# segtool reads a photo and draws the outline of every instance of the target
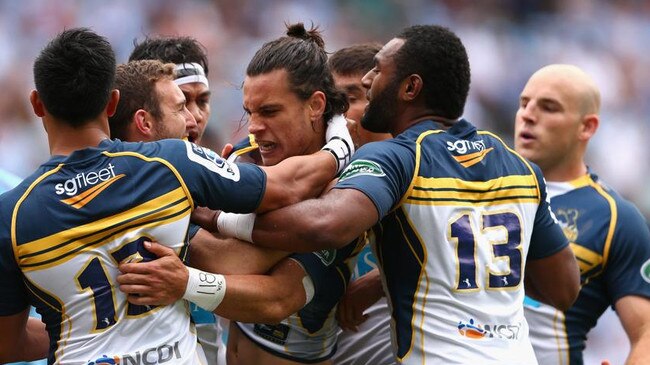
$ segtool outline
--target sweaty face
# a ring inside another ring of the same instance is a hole
[[[308,102],[299,99],[297,95],[290,90],[286,70],[275,70],[268,73],[255,76],[246,76],[243,86],[243,106],[248,116],[249,127],[248,131],[255,136],[264,165],[269,166],[276,164],[288,157],[313,153],[322,147],[324,140],[323,134],[315,132],[322,129],[312,124]],[[322,123],[322,116],[316,123]]]
[[[197,126],[189,130],[188,131],[188,139],[193,142],[200,144],[201,140],[210,117],[210,100],[211,92],[205,84],[198,82],[184,84],[179,86],[186,99],[186,104],[187,108],[195,119]]]
[[[403,44],[405,40],[399,39],[394,39],[389,42],[379,51],[375,57],[375,67],[364,76],[361,83],[368,89],[367,93],[369,102],[366,112],[361,121],[361,126],[369,131],[377,133],[382,133],[391,132],[392,128],[397,122],[397,93],[399,89],[400,80],[396,79],[396,71],[397,66],[394,61],[395,54]]]
[[[577,153],[577,141],[581,118],[579,102],[569,80],[555,78],[551,76],[536,74],[529,80],[521,94],[519,108],[516,114],[515,127],[515,148],[518,153],[536,163],[545,171],[553,168]]]
[[[162,80],[156,83],[156,90],[159,100],[160,118],[154,124],[153,131],[155,139],[176,138],[184,138],[188,136],[189,131],[197,128],[195,119],[186,107],[185,98],[179,87],[171,80]]]

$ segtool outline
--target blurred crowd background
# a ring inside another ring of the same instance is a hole
[[[219,152],[225,142],[236,141],[247,133],[241,102],[241,86],[246,65],[256,50],[265,42],[284,34],[284,23],[301,22],[320,26],[329,52],[357,42],[374,41],[384,43],[403,27],[412,24],[434,23],[448,26],[461,37],[469,52],[472,69],[472,87],[465,116],[480,127],[495,131],[511,144],[514,117],[520,92],[530,74],[543,65],[551,63],[571,63],[580,66],[594,77],[602,92],[601,128],[590,145],[589,164],[606,181],[639,206],[646,218],[650,217],[650,188],[647,182],[650,177],[650,145],[645,138],[650,130],[650,3],[643,0],[437,0],[62,0],[2,0],[0,6],[0,167],[24,177],[48,157],[46,135],[39,120],[32,113],[27,96],[33,85],[31,66],[34,58],[49,39],[66,27],[87,26],[107,37],[114,46],[119,63],[126,61],[135,41],[150,35],[189,35],[199,40],[208,50],[213,113],[205,138],[206,144]],[[610,330],[602,344],[616,344],[620,353],[624,349]]]

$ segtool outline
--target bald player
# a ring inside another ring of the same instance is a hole
[[[580,266],[582,287],[577,300],[566,312],[559,311],[534,299],[536,293],[527,291],[525,315],[530,327],[530,336],[539,364],[583,364],[583,352],[587,335],[608,306],[613,306],[631,342],[628,364],[650,359],[650,235],[647,224],[635,206],[610,188],[589,169],[584,160],[588,143],[597,131],[599,124],[600,93],[592,78],[574,65],[551,65],[542,68],[533,74],[521,93],[515,124],[515,147],[517,152],[540,166],[546,179],[552,209],[560,223]]]

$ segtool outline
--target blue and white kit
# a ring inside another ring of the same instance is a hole
[[[196,205],[242,213],[253,212],[261,204],[267,176],[259,167],[251,164],[238,165],[229,163],[210,150],[179,140],[166,140],[150,143],[124,143],[120,141],[103,140],[98,147],[76,151],[68,156],[54,156],[17,187],[2,195],[0,203],[0,315],[13,315],[33,304],[46,324],[50,339],[49,363],[78,364],[115,363],[143,363],[206,364],[189,317],[188,302],[182,301],[163,307],[131,305],[117,286],[118,263],[148,260],[153,256],[143,246],[144,240],[155,240],[172,247],[182,258],[186,250],[190,214]]]

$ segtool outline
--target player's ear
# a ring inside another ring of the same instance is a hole
[[[596,114],[588,114],[583,117],[580,128],[579,133],[579,139],[583,141],[588,141],[596,132],[599,126],[599,116]]]
[[[113,89],[110,94],[106,109],[107,116],[110,117],[114,115],[119,101],[120,95],[120,93],[118,89]]]
[[[310,97],[307,102],[308,102],[310,120],[314,121],[321,117],[325,110],[326,104],[326,98],[325,94],[321,91],[315,91]]]
[[[415,74],[411,74],[403,80],[400,88],[403,100],[410,101],[416,99],[420,93],[422,89],[423,85],[423,80],[419,75]]]
[[[43,117],[45,114],[45,109],[43,104],[36,90],[32,90],[30,93],[30,102],[32,106],[35,115],[39,117]]]
[[[135,130],[141,135],[145,137],[151,136],[153,133],[153,119],[149,113],[143,109],[139,109],[134,113],[133,120],[133,125]]]

